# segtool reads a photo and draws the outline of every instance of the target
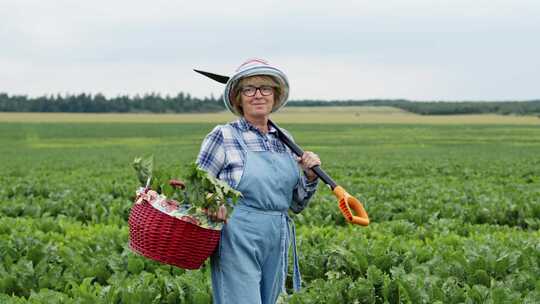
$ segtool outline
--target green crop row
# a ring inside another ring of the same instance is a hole
[[[207,271],[187,271],[148,260],[130,252],[127,246],[128,237],[126,227],[98,224],[89,226],[63,219],[43,218],[45,219],[4,218],[0,220],[0,254],[2,258],[0,266],[0,293],[18,297],[38,300],[52,297],[48,303],[54,303],[53,299],[62,304],[62,299],[76,299],[81,303],[151,303],[157,299],[162,303],[210,303]]]
[[[486,166],[481,170],[465,166],[457,161],[435,166],[433,162],[416,163],[392,168],[392,164],[361,165],[356,168],[333,168],[328,170],[350,193],[363,201],[372,219],[376,222],[401,219],[420,224],[435,218],[460,219],[465,223],[482,224],[486,223],[521,227],[527,229],[540,229],[540,161],[529,162],[517,160],[511,164]],[[127,218],[137,183],[131,168],[125,164],[125,168],[111,169],[109,173],[101,175],[95,170],[77,171],[67,174],[39,174],[32,176],[4,178],[6,187],[0,189],[0,195],[7,202],[0,205],[0,214],[13,217],[20,216],[38,217],[63,215],[85,223],[102,223],[123,224]],[[317,225],[332,224],[345,225],[336,207],[335,199],[329,191],[321,188],[312,205],[297,222],[304,224]],[[182,169],[177,165],[178,176],[181,176]],[[392,176],[384,176],[390,170]]]
[[[324,294],[311,295],[325,280],[360,284],[370,292],[363,301],[374,303],[392,302],[391,297],[404,300],[409,299],[413,303],[441,301],[450,296],[457,299],[451,303],[459,303],[458,299],[468,298],[471,290],[485,290],[492,297],[499,293],[498,289],[503,284],[507,287],[509,299],[539,299],[536,291],[540,286],[540,255],[539,232],[532,233],[506,227],[469,225],[449,220],[442,220],[420,227],[405,221],[396,221],[373,225],[360,231],[354,227],[299,227],[298,238],[303,276],[307,288],[301,293],[292,297],[308,303],[312,297],[318,298]],[[27,298],[38,297],[40,293],[63,293],[65,298],[78,299],[86,292],[85,298],[113,303],[137,303],[136,299],[146,299],[142,303],[159,298],[158,303],[184,303],[165,299],[174,293],[176,299],[184,299],[186,303],[201,303],[194,300],[210,293],[207,268],[202,271],[185,271],[150,261],[130,253],[126,246],[127,240],[127,228],[99,224],[88,226],[67,220],[2,218],[0,222],[0,253],[3,258],[0,267],[0,293]],[[460,284],[449,296],[447,286],[452,281]],[[423,281],[432,283],[427,287],[419,288]]]
[[[538,231],[532,234],[515,229],[488,225],[471,225],[449,220],[440,220],[421,227],[402,221],[373,225],[360,234],[353,228],[337,231],[328,227],[301,228],[302,250],[310,253],[302,256],[304,277],[312,280],[304,290],[291,298],[290,303],[514,303],[538,303],[540,299],[540,244]]]

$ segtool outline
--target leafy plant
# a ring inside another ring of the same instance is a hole
[[[148,186],[157,193],[165,195],[168,199],[183,202],[182,190],[177,187],[172,186],[170,182],[174,177],[168,172],[158,169],[155,165],[154,155],[151,155],[145,158],[143,157],[136,157],[133,162],[133,167],[137,174],[138,179],[142,187]]]
[[[205,171],[199,168],[196,164],[192,164],[189,169],[186,188],[188,201],[193,207],[207,209],[212,212],[216,212],[220,205],[225,205],[229,215],[232,211],[232,207],[238,200],[242,196],[241,192],[235,190],[226,183],[216,178]]]
[[[170,200],[174,200],[180,203],[189,203],[188,213],[192,214],[206,210],[210,212],[216,212],[221,205],[225,205],[227,209],[227,214],[231,214],[233,206],[241,196],[240,192],[235,190],[226,183],[216,178],[198,167],[196,163],[189,164],[185,179],[187,183],[184,191],[181,187],[174,186],[175,183],[179,183],[172,175],[160,170],[155,167],[153,155],[145,158],[141,157],[134,158],[133,167],[136,170],[139,181],[143,187],[150,186],[151,189],[165,196]]]

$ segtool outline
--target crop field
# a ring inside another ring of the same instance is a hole
[[[534,116],[514,116],[510,115],[504,116],[492,114],[475,115],[453,115],[449,116],[433,115],[420,115],[404,111],[398,108],[386,107],[354,106],[347,107],[287,107],[272,115],[273,119],[282,123],[299,123],[364,124],[450,124],[454,125],[469,124],[540,125],[540,117]],[[94,123],[124,122],[139,123],[223,123],[233,120],[234,116],[229,112],[223,112],[203,114],[151,114],[119,113],[96,114],[82,113],[0,113],[0,122],[30,122],[34,123],[55,122]]]
[[[300,292],[279,300],[290,303],[540,303],[540,119],[533,117],[468,116],[438,117],[420,117],[391,109],[381,112],[377,109],[336,110],[330,116],[323,111],[307,113],[293,108],[272,117],[295,136],[296,143],[320,155],[325,170],[350,193],[363,201],[372,221],[369,227],[352,226],[345,222],[330,191],[322,183],[307,210],[293,217],[296,223],[303,288]],[[0,113],[0,303],[212,303],[208,264],[198,271],[188,271],[160,264],[134,254],[127,248],[128,236],[127,218],[138,183],[131,163],[135,156],[153,153],[158,163],[180,177],[188,164],[194,161],[203,138],[216,123],[232,119],[231,115],[135,115],[14,114]]]

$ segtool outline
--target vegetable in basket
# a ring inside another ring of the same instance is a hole
[[[146,158],[138,157],[134,159],[133,166],[136,171],[139,181],[143,187],[151,189],[159,194],[164,195],[169,200],[175,201],[179,204],[188,204],[187,214],[196,214],[205,213],[204,210],[211,212],[216,212],[221,205],[225,205],[227,209],[227,214],[230,215],[232,211],[232,207],[242,195],[240,192],[235,190],[226,183],[214,177],[207,172],[201,169],[194,163],[189,166],[184,180],[186,181],[185,188],[183,183],[173,178],[171,174],[156,169],[153,155]]]

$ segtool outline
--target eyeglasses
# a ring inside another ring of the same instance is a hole
[[[273,94],[275,89],[271,86],[263,86],[259,87],[249,86],[245,86],[240,89],[241,93],[245,96],[248,97],[252,97],[256,95],[257,90],[259,90],[262,96],[269,96]]]

